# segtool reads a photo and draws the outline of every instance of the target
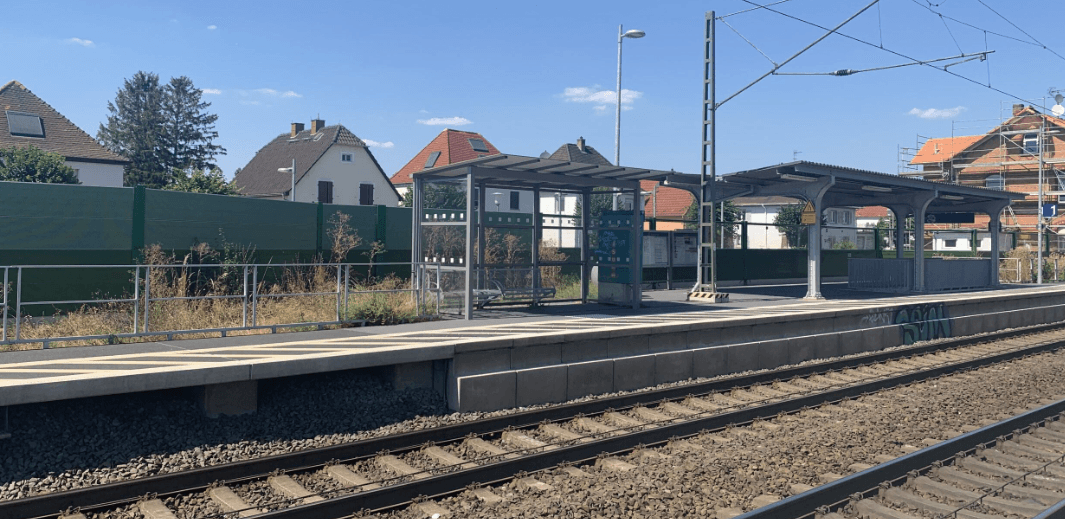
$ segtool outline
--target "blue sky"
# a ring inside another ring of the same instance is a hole
[[[388,175],[393,174],[445,127],[481,132],[504,153],[535,155],[581,137],[612,160],[618,25],[647,32],[646,38],[624,42],[623,112],[621,157],[624,165],[698,173],[704,12],[713,8],[720,15],[752,7],[743,1],[481,2],[320,2],[17,2],[5,7],[6,19],[41,22],[5,25],[0,42],[10,58],[0,65],[0,82],[17,79],[93,136],[107,114],[106,106],[126,78],[141,70],[191,78],[218,115],[219,143],[229,151],[218,162],[228,177],[292,122],[306,122],[318,115],[331,125],[339,122],[367,141]],[[882,0],[840,31],[917,59],[931,59],[991,49],[990,60],[956,65],[949,70],[1006,92],[1001,93],[930,68],[917,66],[847,76],[770,76],[719,109],[718,173],[763,166],[797,158],[894,173],[898,146],[913,146],[918,134],[933,137],[986,132],[1015,100],[1007,94],[1041,102],[1050,86],[1065,87],[1065,60],[1040,47],[993,34],[986,33],[937,16],[925,7],[987,30],[1024,41],[1030,38],[976,0]],[[730,17],[726,21],[778,63],[825,32],[764,10]],[[905,63],[907,59],[834,35],[781,69],[785,72],[822,72],[844,68],[861,69]],[[771,68],[769,62],[725,25],[718,22],[718,92],[720,100]],[[1065,6],[1052,0],[982,0],[1054,51],[1065,55],[1059,26]],[[868,4],[868,0],[792,0],[772,7],[830,28]]]

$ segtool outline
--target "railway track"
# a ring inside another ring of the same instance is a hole
[[[79,512],[96,513],[125,508],[136,510],[148,518],[175,518],[173,507],[189,495],[199,495],[212,502],[218,517],[345,517],[360,509],[379,510],[404,506],[422,497],[455,493],[472,484],[498,482],[518,477],[520,484],[535,487],[541,483],[522,474],[566,463],[597,461],[626,471],[625,462],[600,453],[614,454],[691,435],[857,397],[867,393],[1065,347],[1065,331],[1046,325],[1025,330],[951,341],[710,382],[553,407],[382,438],[28,498],[0,503],[0,518],[76,517]],[[478,497],[487,501],[498,499],[488,487],[477,488]],[[431,516],[435,512],[433,502],[418,503]]]
[[[1039,517],[1043,519],[1065,515],[1065,401],[1061,400],[971,432],[745,514],[736,519],[842,519],[858,517],[869,519],[904,519],[920,517],[936,517],[970,519],[987,519],[1013,517]]]

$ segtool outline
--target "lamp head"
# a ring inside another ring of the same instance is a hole
[[[641,38],[645,36],[645,32],[640,30],[630,30],[625,32],[622,36],[622,38]]]

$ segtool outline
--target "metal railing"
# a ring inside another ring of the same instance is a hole
[[[0,288],[0,346],[39,343],[46,349],[55,342],[96,341],[117,342],[121,339],[144,337],[166,337],[169,341],[179,334],[218,333],[223,337],[233,331],[266,330],[276,334],[279,329],[298,327],[365,324],[365,320],[350,318],[350,302],[353,296],[410,293],[417,317],[440,314],[440,263],[376,262],[369,263],[267,263],[140,265],[23,265],[1,266],[3,282]],[[101,270],[118,270],[132,274],[132,278],[122,283],[121,292],[133,296],[66,299],[27,299],[24,294],[26,274],[36,271],[60,269]],[[129,331],[116,330],[105,334],[37,337],[24,337],[23,326],[29,320],[62,319],[66,317],[61,310],[50,316],[29,315],[25,310],[29,307],[87,306],[85,305],[132,305]],[[240,300],[240,325],[196,328],[160,329],[153,327],[152,314],[164,310],[167,302],[219,301]],[[261,324],[264,301],[308,297],[336,299],[332,319]],[[418,287],[408,282],[406,288],[360,289],[352,269],[366,271],[365,281],[372,282],[374,270],[385,269],[407,273],[417,269],[420,279],[431,279],[434,271],[437,282]],[[324,291],[310,282],[305,285],[310,290],[290,292],[277,289],[283,285],[275,282],[263,291],[272,269],[274,280],[303,273],[317,275],[321,282],[327,279],[332,290]],[[218,292],[218,273],[237,274],[240,278],[235,290]],[[153,290],[162,291],[160,284],[169,285],[167,292],[178,291],[177,295],[153,296]],[[435,302],[426,294],[436,292]]]

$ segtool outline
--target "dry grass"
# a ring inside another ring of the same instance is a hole
[[[223,257],[202,243],[180,260],[155,246],[148,247],[144,254],[146,264],[155,265],[147,282],[153,300],[148,311],[148,330],[152,332],[233,328],[254,323],[250,292],[245,305],[243,266],[200,267],[196,264],[242,264],[250,254]],[[263,267],[259,269],[254,317],[256,326],[264,326],[337,321],[338,312],[338,288],[337,267],[329,264],[303,267]],[[106,336],[102,339],[55,342],[54,346],[92,345],[153,340],[159,337],[114,337],[133,331],[134,307],[133,303],[102,303],[44,318],[23,318],[20,324],[21,339],[97,336]],[[346,307],[341,296],[339,312],[341,321],[354,322],[365,320],[369,324],[392,324],[420,320],[418,308],[410,292],[374,293],[356,293],[360,291],[409,290],[411,282],[392,276],[381,278],[361,278],[352,270]],[[0,350],[39,349],[43,342],[0,346]],[[218,337],[218,332],[193,332],[174,335],[178,338]],[[270,329],[229,331],[228,335],[248,335],[270,333]],[[142,279],[141,294],[137,307],[143,313],[145,283]],[[312,329],[318,325],[285,328],[288,332]],[[144,331],[144,314],[138,313],[138,331]],[[9,320],[9,336],[14,337],[13,323]],[[162,301],[158,298],[192,298]],[[202,299],[237,295],[233,298]],[[180,265],[176,267],[163,268],[158,265]],[[316,294],[294,296],[285,294]],[[343,325],[326,325],[331,328]]]

